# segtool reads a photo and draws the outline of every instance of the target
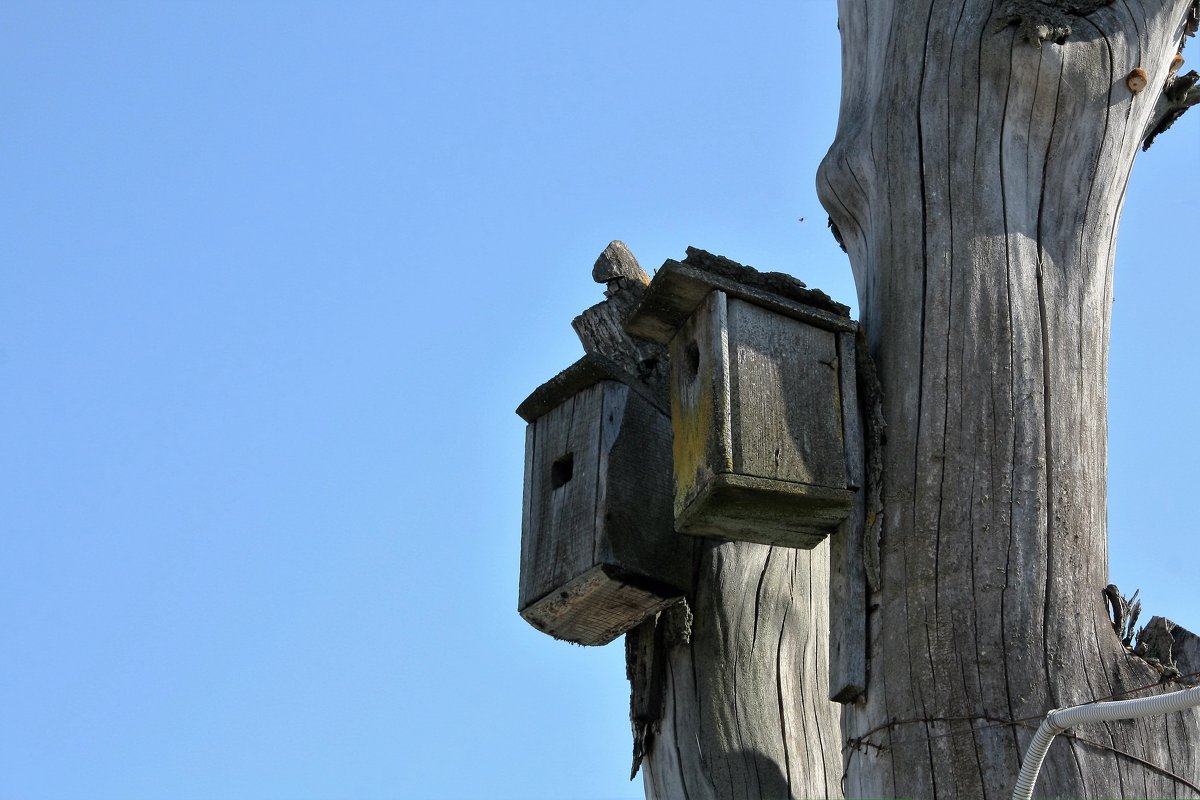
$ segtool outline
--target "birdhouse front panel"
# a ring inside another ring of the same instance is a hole
[[[691,571],[691,543],[675,534],[672,526],[670,468],[670,419],[641,394],[618,380],[600,380],[578,389],[578,381],[559,381],[556,391],[565,385],[572,390],[556,405],[532,419],[527,430],[519,611],[534,627],[558,638],[589,645],[605,644],[681,597]]]
[[[836,334],[792,319],[736,298],[727,298],[727,318],[730,359],[731,428],[734,473],[818,486],[845,487],[846,475]]]
[[[610,406],[619,400],[615,395],[624,387],[605,381],[588,387],[530,425],[527,430],[526,481],[529,497],[524,509],[526,517],[524,528],[532,532],[557,532],[554,536],[523,536],[522,573],[530,578],[528,588],[523,576],[523,587],[542,594],[577,577],[593,565],[601,463],[600,441],[606,389]]]

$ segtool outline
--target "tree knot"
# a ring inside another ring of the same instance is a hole
[[[1074,19],[1082,17],[1111,4],[1114,0],[1006,0],[1001,4],[997,17],[998,26],[1001,30],[1016,24],[1020,36],[1039,49],[1044,41],[1051,41],[1062,46],[1071,33]]]

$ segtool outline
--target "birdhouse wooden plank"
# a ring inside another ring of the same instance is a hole
[[[683,596],[690,578],[692,542],[673,533],[671,503],[671,425],[658,397],[603,357],[589,355],[537,390],[517,410],[527,422],[519,613],[535,627],[555,637],[586,645],[604,645]]]
[[[853,509],[855,482],[851,480],[846,451],[846,413],[857,414],[852,383],[844,380],[843,362],[853,363],[853,350],[846,351],[855,327],[842,307],[787,276],[754,270],[691,248],[686,262],[668,261],[655,276],[626,328],[633,334],[669,343],[671,368],[671,416],[673,427],[674,519],[679,532],[809,549],[838,529]]]

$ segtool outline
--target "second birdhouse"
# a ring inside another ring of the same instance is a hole
[[[847,468],[847,439],[857,446],[857,408],[855,392],[855,323],[848,318],[848,310],[786,275],[761,272],[692,248],[684,262],[668,261],[656,274],[641,304],[626,326],[633,333],[670,346],[675,528],[683,533],[811,549],[836,530],[851,512],[855,489]]]
[[[591,353],[534,392],[517,411],[528,422],[522,531],[519,612],[532,626],[555,637],[586,645],[603,645],[677,601],[688,589],[692,568],[691,543],[675,535],[672,526],[670,496],[671,425],[658,397],[608,360]]]

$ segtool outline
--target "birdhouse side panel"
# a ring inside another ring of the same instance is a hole
[[[675,534],[672,500],[672,435],[670,418],[637,394],[627,390],[622,394],[606,394],[602,441],[612,443],[607,449],[607,467],[604,471],[604,493],[600,503],[602,534],[597,537],[596,562],[616,565],[662,586],[662,592],[679,594],[687,590],[692,575],[691,560],[693,540]]]
[[[672,382],[671,401],[673,442],[674,514],[679,518],[687,507],[711,485],[714,475],[731,471],[733,467],[729,413],[729,344],[727,336],[727,297],[722,291],[712,291],[673,337],[670,348]]]
[[[731,404],[731,431],[734,459],[733,469],[737,474],[818,486],[845,488],[846,480],[841,394],[836,334],[732,297],[728,303]]]
[[[526,509],[523,522],[520,591],[520,608],[524,607],[578,577],[593,566],[600,473],[603,464],[600,439],[605,381],[581,391],[530,424],[531,436]]]
[[[533,478],[536,455],[536,425],[530,422],[526,427],[526,440],[524,456],[524,470],[522,507],[518,610],[524,608],[528,602],[527,593],[527,581],[531,581],[534,571],[535,557],[537,550],[532,540],[535,534],[535,527],[533,521],[535,508],[538,504],[535,499],[536,489]]]

